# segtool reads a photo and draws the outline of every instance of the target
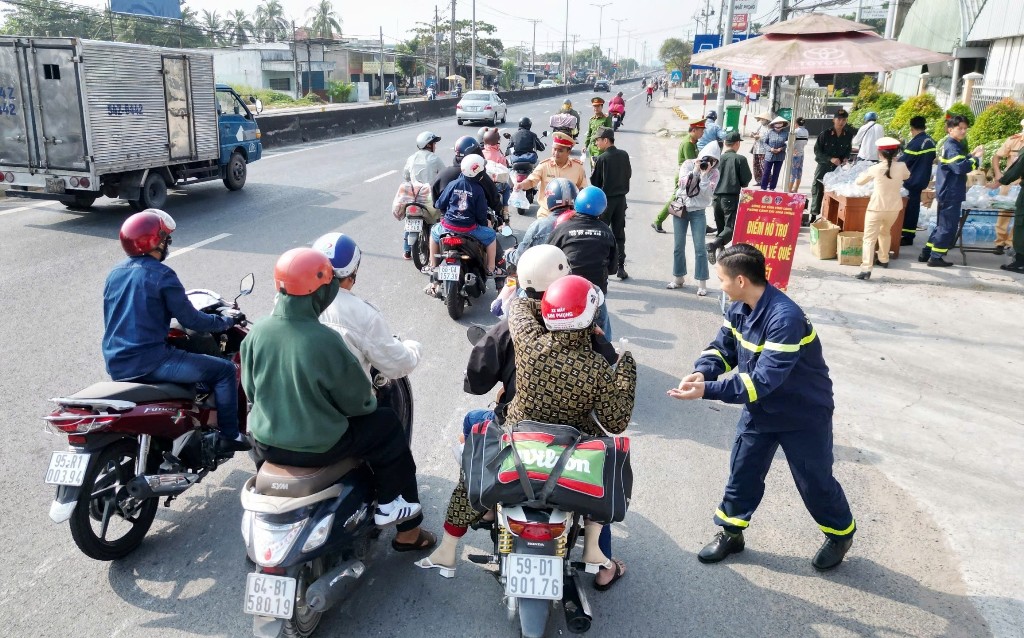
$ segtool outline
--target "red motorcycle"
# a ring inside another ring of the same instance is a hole
[[[84,554],[98,560],[116,560],[124,557],[140,546],[154,519],[160,498],[165,498],[165,506],[216,468],[225,459],[217,454],[216,412],[211,391],[170,383],[98,382],[70,396],[51,399],[59,407],[45,418],[50,429],[68,437],[69,449],[52,453],[44,482],[58,487],[49,513],[53,522],[70,521],[71,536]],[[192,332],[172,323],[167,342],[187,351],[226,357],[239,366],[240,344],[249,332],[244,322],[216,335]],[[254,278],[251,273],[242,280],[239,294],[231,303],[210,290],[190,290],[187,295],[194,308],[213,315],[227,308],[237,308],[237,298],[252,293]],[[238,381],[239,426],[243,434],[246,430],[247,400]]]

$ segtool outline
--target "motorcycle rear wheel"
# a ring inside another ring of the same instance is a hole
[[[157,498],[147,499],[139,503],[127,493],[126,483],[135,477],[135,467],[138,456],[138,443],[133,439],[123,439],[101,450],[97,459],[85,475],[78,501],[69,523],[72,538],[83,553],[96,560],[111,561],[125,557],[139,547],[153,522],[159,503]],[[111,523],[124,532],[115,540],[107,539]],[[99,523],[99,531],[93,527],[95,523]]]
[[[305,601],[306,592],[309,586],[325,572],[324,562],[322,558],[318,558],[304,565],[297,576],[296,599],[296,606],[292,618],[285,621],[277,638],[307,638],[313,634],[322,618],[323,612],[315,612],[311,611]]]
[[[412,260],[417,270],[421,270],[429,261],[429,231],[426,230],[418,235],[411,249]]]
[[[454,320],[459,320],[464,313],[466,302],[457,286],[452,286],[447,297],[446,295],[445,301],[449,316]]]

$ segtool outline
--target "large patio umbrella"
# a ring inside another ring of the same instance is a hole
[[[875,33],[870,26],[829,15],[811,13],[762,29],[762,36],[696,54],[692,57],[691,64],[711,66],[769,76],[797,76],[793,113],[794,118],[798,112],[802,80],[805,75],[888,71],[919,65],[951,60],[952,56],[886,39]],[[790,126],[789,143],[792,149],[796,127]],[[788,160],[785,181],[789,181],[791,168]]]

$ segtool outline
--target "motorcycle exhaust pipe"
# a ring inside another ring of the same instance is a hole
[[[566,580],[563,597],[563,609],[565,616],[567,629],[572,633],[577,634],[585,633],[591,628],[592,616],[590,605],[580,581],[579,572],[574,572],[570,578]]]
[[[306,601],[310,609],[315,612],[322,612],[326,611],[344,599],[351,591],[356,581],[362,576],[366,569],[365,564],[358,560],[351,560],[345,562],[323,575],[307,588]]]
[[[143,499],[166,496],[174,496],[182,493],[200,480],[200,475],[193,473],[181,473],[178,474],[139,475],[130,480],[125,486],[130,496],[139,499]]]

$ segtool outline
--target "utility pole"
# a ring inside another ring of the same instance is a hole
[[[435,97],[440,88],[439,81],[439,46],[440,42],[438,28],[438,8],[435,4],[434,42],[435,46]]]
[[[302,97],[301,88],[301,78],[299,68],[297,45],[297,38],[296,40],[297,32],[295,22],[292,21],[293,36],[292,40],[293,58],[293,65],[296,85],[295,94],[296,98]]]
[[[561,71],[563,84],[565,87],[566,93],[568,93],[568,75],[567,60],[568,38],[569,10],[569,0],[566,0],[565,27],[563,44],[562,48]]]
[[[383,100],[384,92],[384,48],[382,26],[380,28],[380,69],[379,73],[381,89],[381,95]]]
[[[579,37],[579,34],[573,34],[572,37],[573,38],[572,45],[572,51],[570,59],[570,67],[575,68],[575,48],[576,42]]]
[[[607,3],[601,4],[590,3],[590,5],[599,8],[599,36],[597,44],[597,52],[598,50],[596,70],[599,75],[600,73],[600,67],[601,47],[603,32],[603,9],[613,3],[608,1]]]
[[[617,24],[616,34],[615,57],[615,61],[617,64],[621,62],[620,51],[619,47],[620,37],[621,23],[628,20],[627,18],[619,19],[612,18]],[[621,68],[619,70],[621,73]]]
[[[855,15],[855,22],[862,22],[863,6],[863,0],[858,0],[857,7]]]
[[[451,5],[450,32],[450,61],[448,71],[448,76],[455,74],[455,16],[456,0],[452,0]],[[448,90],[451,91],[450,81]]]
[[[716,105],[718,115],[724,123],[725,94],[728,88],[728,71],[723,68],[719,70],[719,78]],[[727,46],[732,43],[733,31],[734,0],[725,0],[726,4],[725,31],[722,41],[722,47]]]
[[[542,20],[536,19],[527,20],[533,24],[533,37],[531,57],[531,72],[536,73],[535,54],[536,56],[536,32],[537,24]]]
[[[471,77],[469,90],[474,90],[476,87],[476,44],[476,31],[475,0],[472,1],[472,26],[471,49]]]
[[[305,88],[305,95],[308,95],[311,90],[312,77],[311,60],[311,46],[309,38],[309,33],[307,32],[306,46],[307,52],[307,85]]]

